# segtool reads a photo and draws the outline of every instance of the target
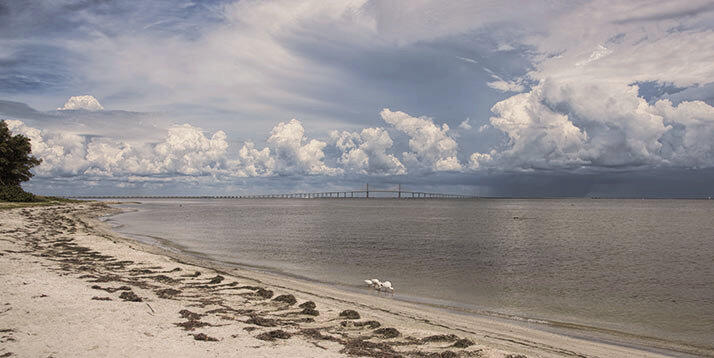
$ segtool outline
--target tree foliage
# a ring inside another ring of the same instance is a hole
[[[30,169],[40,164],[41,160],[31,155],[31,146],[30,139],[25,136],[20,134],[12,135],[7,125],[4,120],[0,120],[0,186],[18,186],[23,182],[29,180],[33,175],[30,171]]]

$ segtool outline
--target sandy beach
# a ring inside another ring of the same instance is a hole
[[[335,356],[408,357],[653,357],[671,355],[660,347],[641,349],[634,345],[614,344],[541,330],[506,320],[453,313],[437,308],[403,302],[374,294],[347,292],[323,285],[247,269],[222,267],[213,263],[148,246],[115,234],[98,218],[118,210],[99,203],[90,202],[54,206],[0,209],[0,357],[133,357],[148,356],[203,357],[207,356],[270,357],[331,357]],[[688,354],[707,356],[714,352],[688,348]]]

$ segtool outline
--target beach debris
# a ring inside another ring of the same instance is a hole
[[[340,311],[339,317],[341,317],[349,319],[359,319],[361,318],[359,313],[357,311],[353,310],[345,310],[341,312]]]
[[[255,293],[256,295],[265,299],[270,299],[274,294],[272,290],[268,290],[263,288],[259,288]]]
[[[281,330],[275,330],[263,333],[262,333],[255,337],[258,339],[266,341],[273,341],[276,339],[287,339],[291,337],[291,334],[285,331]]]
[[[198,320],[189,319],[188,321],[173,324],[175,325],[182,328],[187,331],[192,331],[196,329],[197,328],[199,328],[207,326],[211,326],[211,324],[209,323]]]
[[[434,335],[422,338],[421,342],[425,343],[434,342],[453,342],[459,340],[459,337],[453,334],[442,334],[438,335]]]
[[[313,308],[305,307],[301,312],[300,310],[300,314],[315,316],[318,316],[320,312]]]
[[[113,300],[109,297],[101,297],[95,296],[91,298],[92,300],[105,301],[111,301]]]
[[[468,339],[464,338],[465,339],[460,339],[455,342],[452,346],[452,347],[459,348],[467,348],[470,346],[474,345],[474,342]]]
[[[182,318],[190,320],[199,320],[204,315],[197,313],[195,313],[185,309],[182,310],[178,312],[181,317]]]
[[[385,343],[377,343],[358,338],[356,339],[350,339],[344,343],[344,348],[339,352],[356,356],[385,357],[397,357],[396,353],[392,347]]]
[[[393,328],[379,328],[373,332],[377,335],[383,336],[381,337],[389,339],[391,338],[395,338],[400,336],[400,332],[397,329]]]
[[[300,308],[309,308],[314,309],[316,308],[316,304],[312,301],[307,301],[297,306]]]
[[[202,341],[218,341],[218,339],[209,336],[203,333],[199,333],[197,334],[191,334],[193,335],[195,340]]]
[[[381,325],[381,323],[377,321],[373,320],[369,320],[369,321],[356,322],[352,323],[355,325],[353,326],[359,327],[366,326],[372,329],[375,329],[380,327]]]
[[[277,326],[277,321],[274,319],[265,318],[254,314],[251,314],[246,322],[246,323],[251,324],[252,324],[264,327],[273,327]]]
[[[201,275],[201,273],[200,271],[196,271],[192,274],[187,274],[181,275],[181,277],[194,278],[195,278]]]
[[[507,358],[529,358],[525,355],[521,354],[508,354],[504,357]]]
[[[280,295],[274,298],[273,301],[285,303],[289,305],[293,305],[298,302],[297,301],[293,294],[283,294],[285,295]]]
[[[167,289],[163,289],[155,291],[156,295],[160,298],[169,299],[171,299],[178,295],[182,293],[182,291],[176,289],[168,288]]]
[[[106,292],[112,293],[118,291],[131,291],[131,288],[127,286],[119,286],[121,287],[111,288],[112,287],[103,288],[103,290],[108,291]],[[97,287],[93,286],[91,287],[97,289]],[[102,289],[102,288],[98,288],[98,289]]]
[[[136,302],[142,302],[142,299],[133,292],[131,291],[125,291],[120,294],[119,298],[125,301]]]
[[[209,284],[218,284],[222,282],[225,278],[224,277],[220,275],[216,275],[216,276],[210,279],[208,283]]]
[[[459,356],[459,354],[455,352],[446,350],[448,351],[444,351],[439,354],[438,355],[439,358],[458,358]]]
[[[156,281],[167,284],[174,284],[180,282],[180,280],[174,279],[168,276],[164,275],[157,275],[148,277]]]

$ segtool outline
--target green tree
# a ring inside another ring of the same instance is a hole
[[[29,180],[33,175],[30,171],[30,169],[40,164],[41,160],[31,155],[31,146],[30,139],[25,136],[20,134],[12,135],[7,125],[4,120],[0,120],[0,186],[18,186],[23,182]]]

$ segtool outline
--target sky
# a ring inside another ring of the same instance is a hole
[[[485,196],[714,197],[714,11],[714,1],[556,1],[430,1],[426,0],[272,1],[209,1],[0,0],[0,115],[14,132],[30,137],[34,155],[44,160],[24,188],[43,195],[229,195],[358,189],[367,183],[376,188],[403,188]]]

